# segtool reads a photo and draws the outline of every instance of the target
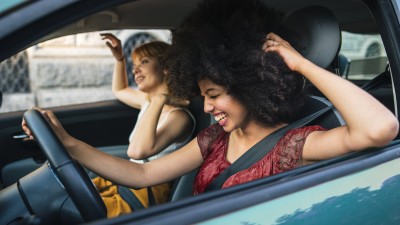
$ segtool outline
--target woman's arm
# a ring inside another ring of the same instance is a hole
[[[101,34],[103,40],[105,40],[107,45],[110,49],[114,56],[115,60],[114,70],[112,80],[112,90],[117,99],[126,104],[132,107],[140,109],[143,104],[146,100],[147,94],[129,87],[128,82],[126,70],[126,64],[124,55],[122,49],[121,41],[113,35],[109,33]]]
[[[84,166],[104,178],[127,187],[140,188],[157,185],[163,183],[173,180],[191,171],[200,166],[203,161],[196,139],[194,139],[185,146],[178,150],[161,158],[143,164],[131,162],[131,161],[110,155],[100,151],[89,145],[76,139],[65,146],[71,156],[79,161]]]
[[[399,127],[398,120],[389,110],[373,97],[352,83],[328,71],[317,66],[303,57],[296,51],[284,40],[275,34],[271,33],[267,35],[267,40],[263,47],[267,51],[275,51],[279,53],[289,67],[289,68],[302,74],[314,85],[329,99],[344,118],[346,125],[326,131],[315,131],[309,135],[304,145],[302,157],[306,160],[319,160],[333,157],[353,151],[362,150],[369,147],[374,147],[383,146],[389,143],[397,135]]]
[[[299,72],[305,76],[329,99],[345,120],[346,125],[327,131],[314,132],[310,134],[305,143],[303,154],[303,158],[307,160],[315,160],[324,159],[347,153],[351,151],[363,150],[369,147],[377,147],[386,145],[397,135],[399,127],[397,119],[387,108],[369,94],[350,82],[307,61],[299,68]]]
[[[134,134],[130,142],[128,149],[128,156],[134,159],[143,159],[154,155],[158,153],[174,142],[181,140],[187,137],[194,125],[189,115],[182,110],[176,110],[170,113],[170,114],[166,119],[161,126],[157,128],[159,121],[161,112],[164,105],[172,103],[169,96],[161,94],[155,96],[152,98],[149,106],[146,111],[137,123]]]
[[[158,184],[170,181],[191,171],[200,166],[203,161],[197,139],[194,139],[188,144],[179,150],[164,157],[145,164],[139,164],[107,154],[83,142],[72,137],[65,131],[52,111],[40,110],[47,120],[71,156],[72,157],[82,163],[83,166],[91,170],[99,175],[116,183],[133,188],[141,188]],[[32,133],[23,119],[22,126],[27,135],[31,136]]]

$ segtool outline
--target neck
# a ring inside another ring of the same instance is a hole
[[[159,94],[169,94],[168,88],[166,84],[161,84],[163,85],[160,85],[156,87],[148,92],[148,95],[150,99],[154,96],[158,95]]]
[[[261,140],[266,136],[270,134],[284,125],[283,123],[278,126],[270,127],[264,127],[254,123],[255,124],[249,124],[245,129],[241,128],[237,128],[237,129],[231,132],[229,139],[228,148],[226,158],[229,162],[233,163],[242,155],[254,145]]]
[[[248,124],[245,128],[238,128],[233,131],[232,130],[231,137],[233,138],[237,141],[241,142],[245,144],[254,144],[259,141],[266,136],[285,125],[286,124],[282,123],[272,127],[264,127],[256,123],[253,122]]]

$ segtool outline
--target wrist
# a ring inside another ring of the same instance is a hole
[[[310,63],[312,62],[305,58],[303,60],[296,69],[295,71],[303,75],[307,74],[307,71],[312,65],[313,67],[313,63]]]
[[[65,148],[69,149],[74,147],[78,144],[76,143],[79,141],[71,136],[67,136],[69,137],[64,137],[62,141],[61,140],[62,144],[66,147]]]
[[[123,54],[123,56],[119,58],[114,58],[118,61],[121,62],[125,60],[125,56]]]

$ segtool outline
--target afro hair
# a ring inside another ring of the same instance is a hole
[[[249,116],[263,126],[273,126],[279,123],[293,121],[304,101],[304,81],[302,76],[295,72],[291,71],[277,53],[263,51],[262,46],[269,32],[275,32],[295,46],[294,35],[288,32],[281,26],[282,14],[264,5],[258,0],[205,0],[198,6],[172,34],[172,45],[162,59],[163,66],[169,72],[168,83],[171,94],[180,99],[187,99],[199,94],[198,80],[207,79],[220,86],[224,87],[230,95],[244,105],[248,110]]]

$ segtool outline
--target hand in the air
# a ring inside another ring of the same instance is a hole
[[[110,49],[113,55],[117,61],[121,61],[124,60],[124,54],[122,49],[122,45],[120,40],[112,34],[110,33],[104,33],[99,35],[102,37],[102,40],[105,40],[106,44]]]

